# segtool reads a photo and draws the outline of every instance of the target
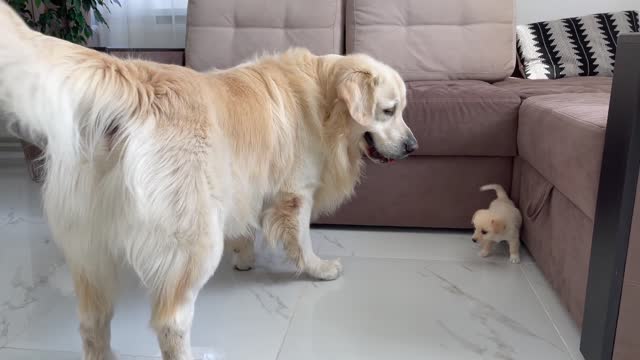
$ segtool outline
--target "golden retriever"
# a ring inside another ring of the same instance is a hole
[[[187,68],[136,60],[122,60],[32,31],[4,2],[0,2],[0,97],[2,107],[22,130],[46,138],[46,179],[43,190],[44,208],[54,237],[71,269],[77,298],[85,359],[104,359],[113,357],[110,345],[110,322],[118,286],[116,266],[123,262],[132,268],[152,295],[152,327],[156,332],[164,359],[190,359],[190,330],[196,296],[219,264],[225,237],[233,240],[237,269],[249,269],[253,258],[250,240],[259,229],[269,242],[282,244],[298,269],[317,279],[332,280],[342,274],[339,261],[320,259],[312,250],[309,225],[313,217],[333,211],[351,195],[361,171],[363,154],[378,164],[405,157],[417,148],[417,142],[402,118],[406,91],[401,77],[391,68],[365,55],[315,56],[303,49],[292,49],[280,55],[264,57],[228,70],[199,73]]]

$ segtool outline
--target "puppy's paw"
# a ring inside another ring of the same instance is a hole
[[[254,268],[252,266],[234,265],[234,270],[241,272],[245,272],[250,271]]]
[[[235,252],[234,250],[232,261],[235,270],[240,271],[247,271],[252,270],[255,264],[255,256],[253,251],[247,251]]]
[[[323,280],[328,281],[337,279],[342,274],[343,270],[340,260],[336,259],[337,260],[322,260],[307,269],[307,273],[311,276],[319,280]]]
[[[488,257],[490,254],[491,253],[487,250],[483,250],[485,249],[482,250],[477,254],[481,257]]]
[[[513,264],[519,264],[520,262],[520,256],[518,255],[511,255],[510,258],[510,262]]]

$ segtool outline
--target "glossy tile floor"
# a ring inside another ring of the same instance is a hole
[[[333,282],[316,282],[295,275],[294,269],[284,261],[280,253],[257,245],[260,254],[257,269],[244,273],[232,271],[227,257],[201,293],[197,303],[192,338],[194,353],[199,359],[251,360],[356,359],[425,359],[578,360],[578,330],[529,256],[519,265],[508,264],[505,247],[488,260],[479,258],[468,233],[428,231],[386,231],[371,229],[321,229],[313,230],[314,244],[319,254],[327,258],[341,257],[345,271],[343,277]],[[28,180],[23,164],[0,163],[0,360],[25,359],[71,360],[81,358],[73,291],[68,272],[49,235],[40,210],[39,187]],[[112,346],[122,359],[152,359],[160,356],[154,336],[148,327],[149,309],[144,292],[131,275],[125,275],[126,282],[112,325]]]

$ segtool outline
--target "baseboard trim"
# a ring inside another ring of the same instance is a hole
[[[0,159],[15,159],[24,157],[21,144],[18,139],[9,137],[0,137]]]

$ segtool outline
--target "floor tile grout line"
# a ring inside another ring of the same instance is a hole
[[[563,344],[569,356],[572,360],[577,360],[573,355],[571,350],[570,350],[569,346],[564,337],[559,330],[558,327],[551,314],[548,307],[534,286],[532,281],[527,274],[523,267],[527,264],[520,264],[520,270],[522,273],[530,288],[533,292],[546,315]],[[534,262],[535,267],[536,266]]]
[[[386,260],[399,260],[422,261],[431,261],[454,262],[468,261],[489,262],[498,263],[502,261],[492,259],[497,259],[496,255],[505,255],[505,259],[508,259],[508,253],[500,254],[491,254],[490,259],[477,257],[467,259],[445,258],[434,258],[430,259],[410,257],[399,257],[377,256],[369,256],[357,255],[354,250],[350,255],[330,253],[318,249],[314,249],[318,255],[323,257],[346,258],[377,259]],[[529,254],[524,262],[522,261],[523,264],[536,263]]]
[[[462,262],[483,263],[509,263],[509,258],[505,256],[504,261],[500,260],[492,260],[484,258],[465,259],[445,258],[410,258],[396,257],[374,256],[348,255],[350,256],[341,255],[329,254],[318,252],[318,256],[326,258],[343,258],[347,259],[352,258],[368,260],[393,260],[420,261],[428,261],[445,262],[458,263]],[[531,260],[528,260],[521,263],[522,265],[529,264],[535,264],[535,262]]]
[[[278,351],[274,360],[280,359],[281,353],[283,349],[290,330],[294,320],[297,314],[301,300],[302,300],[303,296],[307,295],[308,292],[310,292],[310,287],[313,285],[306,284],[304,291],[302,291],[301,295],[297,298],[296,302],[293,308],[292,314],[286,329],[283,336],[282,341],[278,349]]]
[[[47,353],[73,354],[81,354],[81,351],[60,350],[42,349],[36,348],[20,347],[10,346],[0,347],[0,351],[3,350],[8,350],[29,351]]]
[[[71,354],[75,354],[82,355],[82,351],[80,350],[77,351],[73,350],[59,350],[45,349],[25,347],[6,346],[4,347],[0,347],[0,351],[5,349],[10,350],[27,351],[47,353]],[[138,359],[161,360],[161,357],[157,356],[149,355],[141,355],[131,354],[114,351],[115,354],[119,357],[127,357],[134,358]]]

